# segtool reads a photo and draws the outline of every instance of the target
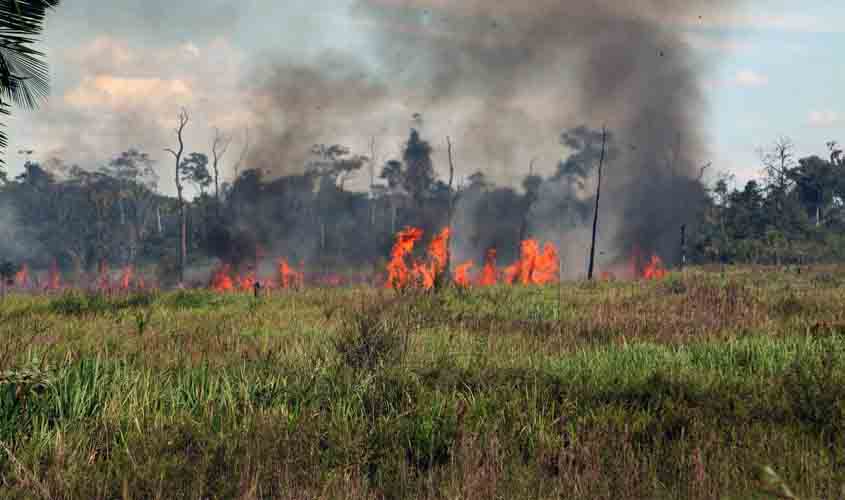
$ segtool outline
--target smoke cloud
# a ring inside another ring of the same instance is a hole
[[[303,64],[280,60],[260,70],[254,108],[261,111],[259,141],[250,160],[277,175],[300,172],[311,143],[354,137],[354,144],[365,144],[369,135],[387,137],[399,144],[414,112],[425,117],[423,133],[437,148],[447,134],[457,142],[458,167],[464,176],[479,170],[495,181],[517,185],[525,177],[530,159],[540,158],[539,170],[551,174],[571,145],[561,144],[561,131],[583,124],[597,130],[605,125],[612,133],[616,153],[606,167],[605,195],[601,213],[601,244],[609,256],[624,257],[635,246],[646,252],[656,251],[671,261],[679,252],[679,226],[695,222],[695,200],[703,194],[699,181],[699,166],[707,160],[707,136],[701,125],[707,109],[699,81],[703,65],[686,42],[682,29],[716,11],[723,15],[735,2],[728,0],[637,0],[622,2],[611,0],[503,0],[357,0],[349,13],[369,32],[371,53],[354,57],[337,53]],[[572,186],[572,179],[562,175],[544,183],[531,225],[535,236],[558,239],[561,216],[554,209],[589,200],[596,185],[591,173],[580,186]],[[589,235],[581,223],[569,222],[561,245],[579,267]],[[443,168],[443,147],[434,159]],[[470,249],[476,256],[484,249]]]

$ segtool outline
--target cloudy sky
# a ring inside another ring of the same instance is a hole
[[[53,88],[50,101],[34,113],[17,110],[7,122],[11,142],[6,157],[11,172],[16,173],[26,158],[17,151],[30,148],[41,161],[57,155],[90,168],[132,146],[148,151],[164,167],[162,189],[169,191],[170,161],[161,149],[173,145],[172,129],[179,106],[186,106],[193,117],[187,133],[188,151],[208,151],[214,126],[235,136],[228,160],[235,161],[245,129],[261,111],[256,105],[253,78],[266,61],[281,58],[306,62],[329,50],[351,54],[377,72],[371,33],[375,27],[353,12],[357,0],[194,0],[177,2],[161,0],[67,0],[50,18],[42,44],[51,66]],[[749,0],[732,12],[707,14],[695,20],[671,19],[707,64],[701,80],[709,106],[704,119],[715,169],[734,173],[741,182],[759,172],[756,150],[783,135],[794,139],[800,154],[823,153],[825,141],[836,139],[845,142],[845,103],[839,94],[845,86],[845,75],[839,63],[845,50],[845,4],[823,0],[805,0],[799,8],[794,0]],[[434,11],[446,16],[461,16],[458,0],[419,0],[417,27],[425,24]],[[379,132],[385,136],[379,156],[390,155],[411,122],[391,122]],[[374,130],[357,137],[351,129],[342,139],[363,150]],[[401,3],[397,0],[366,0],[372,3]]]

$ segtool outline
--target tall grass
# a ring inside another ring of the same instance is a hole
[[[821,273],[759,275],[742,269],[723,276],[693,273],[661,283],[566,284],[559,305],[557,289],[498,288],[397,298],[377,289],[313,290],[262,297],[187,292],[127,297],[9,297],[0,307],[0,482],[0,497],[150,498],[762,498],[767,492],[804,498],[836,498],[845,484],[845,322],[840,270],[826,269]]]

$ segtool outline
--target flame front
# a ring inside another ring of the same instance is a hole
[[[496,260],[497,252],[495,248],[489,249],[485,258],[485,264],[478,281],[478,285],[483,286],[495,286],[498,280],[498,273],[496,265]]]
[[[226,292],[234,290],[234,282],[231,276],[231,266],[228,264],[223,264],[213,273],[210,285],[211,289],[218,292]]]
[[[16,274],[15,273],[14,282],[15,286],[22,288],[28,288],[30,283],[29,276],[29,268],[27,264],[23,264]]]
[[[423,230],[416,228],[407,228],[397,235],[388,266],[388,288],[399,289],[414,286],[427,290],[434,288],[439,276],[446,271],[449,255],[448,249],[450,233],[449,227],[442,230],[429,244],[426,260],[412,260],[409,267],[408,260],[416,244],[423,238]],[[541,248],[537,240],[526,240],[521,243],[521,255],[518,261],[504,269],[502,274],[507,284],[542,285],[558,281],[558,251],[552,243],[547,243]],[[492,286],[496,284],[500,273],[496,266],[497,251],[489,248],[481,274],[474,281],[469,274],[474,265],[474,261],[468,261],[455,267],[452,279],[455,284],[462,287],[468,287],[474,283],[480,286]]]
[[[413,252],[414,246],[423,238],[423,230],[418,228],[409,227],[399,233],[397,237],[391,252],[391,259],[387,266],[388,274],[387,288],[396,289],[402,289],[408,286],[411,280],[411,273],[405,259],[409,255]]]

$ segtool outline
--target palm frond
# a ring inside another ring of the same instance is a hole
[[[36,37],[42,33],[47,11],[59,5],[60,0],[0,0],[0,114],[9,115],[9,103],[31,109],[35,108],[49,94],[49,73],[43,54],[29,46],[36,42]],[[4,150],[8,143],[6,134],[0,130],[0,150]],[[0,158],[0,166],[4,163]]]

